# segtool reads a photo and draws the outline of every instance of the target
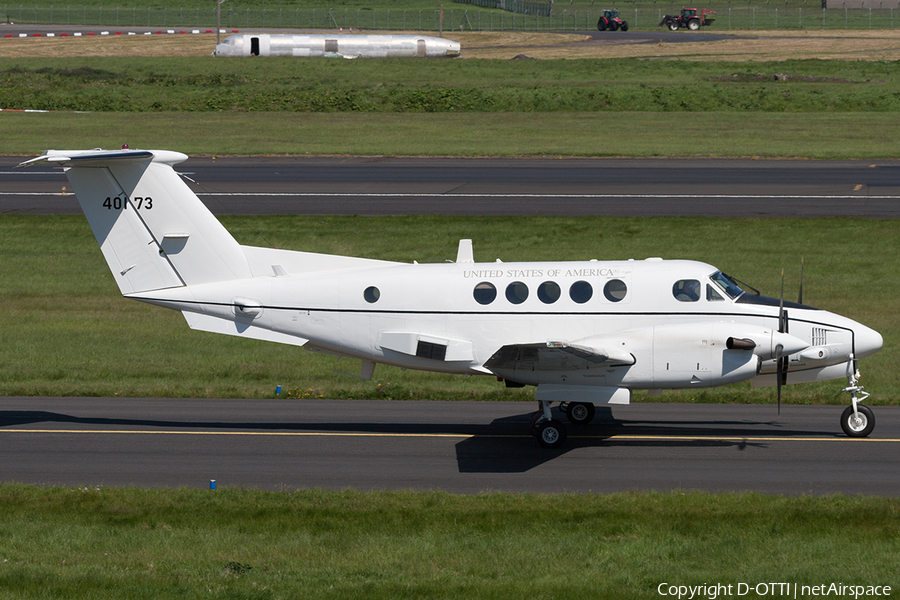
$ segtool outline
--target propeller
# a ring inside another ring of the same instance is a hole
[[[782,344],[778,344],[775,349],[775,354],[777,369],[776,368],[777,392],[777,415],[780,416],[780,410],[782,387],[785,377],[786,357],[782,356],[783,348]],[[782,269],[781,287],[781,291],[779,303],[778,333],[787,333],[787,316],[784,310],[784,269]]]
[[[780,406],[781,402],[782,386],[786,384],[786,380],[788,361],[788,357],[783,354],[783,345],[779,344],[775,346],[777,398],[777,412],[780,417]],[[779,302],[778,329],[778,333],[788,333],[788,315],[784,308],[784,269],[782,269],[781,280],[781,290]],[[798,304],[803,304],[803,274],[805,262],[801,256],[801,265],[800,282],[798,298]]]

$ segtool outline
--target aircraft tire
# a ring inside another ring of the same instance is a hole
[[[541,446],[545,448],[552,449],[561,447],[565,442],[567,434],[564,425],[558,420],[553,419],[548,421],[544,421],[538,424],[536,436]]]
[[[841,426],[846,435],[850,437],[866,437],[874,430],[875,424],[875,419],[872,410],[866,406],[860,404],[857,406],[859,415],[859,419],[853,419],[853,406],[848,406],[844,411],[841,418]]]
[[[569,421],[574,424],[586,424],[591,422],[595,415],[595,408],[592,403],[572,402],[566,406],[566,415]]]

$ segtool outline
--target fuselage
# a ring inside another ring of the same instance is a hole
[[[230,57],[271,56],[306,57],[384,58],[388,57],[425,58],[452,58],[460,55],[460,43],[451,40],[429,36],[406,34],[377,34],[305,33],[301,34],[237,34],[227,37],[222,43],[217,45],[214,55]]]
[[[376,262],[343,268],[264,277],[156,291],[134,297],[176,309],[234,320],[241,325],[298,337],[307,348],[407,368],[462,374],[493,374],[524,384],[554,383],[613,386],[634,389],[705,387],[755,378],[774,385],[776,344],[789,356],[787,383],[845,377],[849,357],[861,358],[878,350],[883,343],[879,333],[844,316],[793,303],[784,303],[788,324],[779,332],[779,301],[743,291],[713,266],[702,262],[651,259],[622,261],[415,264]],[[632,358],[592,365],[529,365],[526,355],[509,367],[485,365],[503,346],[562,343]],[[728,338],[753,341],[753,350],[727,348]]]

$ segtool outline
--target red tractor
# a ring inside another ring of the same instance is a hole
[[[659,25],[660,26],[666,25],[671,31],[675,31],[682,27],[686,27],[691,30],[696,31],[702,26],[709,26],[716,20],[715,11],[707,9],[683,8],[680,15],[665,15]]]
[[[597,25],[599,31],[604,31],[608,30],[613,31],[619,30],[623,31],[628,31],[628,23],[620,18],[617,9],[605,9],[602,16],[600,18]]]

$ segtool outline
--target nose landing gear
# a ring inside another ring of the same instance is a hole
[[[841,417],[841,427],[848,437],[866,437],[873,431],[875,424],[874,414],[870,408],[860,403],[870,396],[858,382],[860,374],[852,354],[848,363],[848,386],[842,390],[851,394],[852,405],[846,408]]]

